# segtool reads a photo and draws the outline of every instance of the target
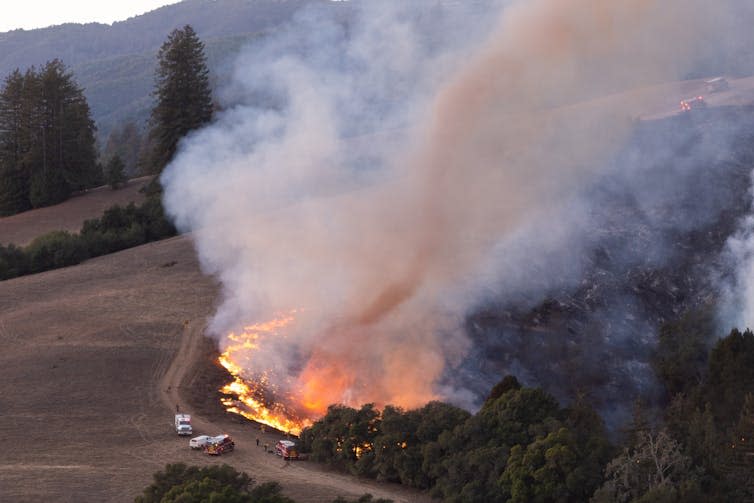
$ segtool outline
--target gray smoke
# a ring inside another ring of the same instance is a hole
[[[229,330],[297,309],[296,322],[283,337],[265,339],[250,362],[250,372],[267,372],[275,381],[322,403],[370,401],[412,406],[439,396],[472,407],[480,392],[453,373],[476,349],[464,326],[467,311],[488,298],[537,304],[554,290],[578,286],[584,271],[583,253],[596,242],[592,232],[607,223],[593,215],[594,204],[615,180],[640,205],[652,205],[656,195],[646,194],[630,170],[611,176],[610,167],[627,142],[642,106],[668,90],[651,86],[680,79],[694,71],[736,3],[695,0],[538,0],[469,2],[407,1],[349,2],[346,9],[315,8],[301,12],[291,24],[240,54],[233,79],[220,93],[224,108],[212,125],[186,139],[162,178],[167,209],[183,231],[192,231],[202,266],[223,283],[223,299],[209,329],[224,343]],[[505,368],[530,375],[531,360],[523,364],[506,334]],[[616,331],[602,338],[604,347],[623,346],[632,335]],[[663,255],[661,243],[647,251]],[[636,368],[631,357],[624,367]]]

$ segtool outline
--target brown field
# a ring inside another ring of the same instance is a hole
[[[227,463],[250,474],[257,481],[278,480],[287,494],[300,502],[328,502],[338,495],[355,497],[367,492],[399,502],[426,502],[426,496],[395,485],[383,484],[335,473],[306,460],[285,465],[281,459],[256,446],[255,440],[272,445],[283,436],[270,431],[263,433],[253,424],[221,410],[215,390],[219,372],[213,364],[213,344],[202,336],[207,317],[212,314],[219,287],[201,272],[189,236],[182,236],[90,260],[77,266],[0,282],[0,434],[4,453],[0,462],[0,502],[54,501],[59,502],[132,501],[151,480],[152,474],[169,462],[194,464]],[[237,451],[216,458],[188,449],[188,438],[175,435],[172,423],[176,404],[193,415],[195,434],[230,433],[236,441]],[[51,230],[49,219],[37,222],[40,210],[10,218],[25,221],[27,228],[16,227],[15,235],[33,236]],[[60,221],[95,217],[81,213],[79,198],[50,209]],[[10,219],[0,219],[3,239]]]
[[[101,187],[89,190],[73,197],[64,203],[56,206],[41,208],[8,217],[0,218],[0,244],[5,245],[11,243],[22,246],[27,244],[36,237],[47,232],[58,230],[66,230],[70,232],[78,232],[85,220],[101,216],[104,210],[115,204],[124,206],[131,202],[140,203],[144,200],[144,195],[138,191],[152,179],[148,176],[130,180],[124,187],[114,191],[107,187]]]

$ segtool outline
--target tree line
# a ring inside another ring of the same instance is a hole
[[[227,464],[203,467],[189,466],[182,463],[167,464],[165,469],[155,473],[151,484],[144,489],[142,495],[135,497],[135,503],[219,502],[226,503],[296,503],[294,500],[282,494],[282,487],[275,481],[258,484],[245,472],[239,472]],[[341,497],[334,499],[332,503],[392,503],[391,500],[375,499],[368,493],[355,500],[347,500]]]
[[[22,74],[18,69],[6,78],[0,97],[0,216],[61,202],[74,192],[106,182],[114,189],[124,184],[138,162],[145,171],[158,174],[172,158],[182,137],[209,121],[212,115],[212,103],[203,45],[192,28],[186,27],[172,31],[159,51],[155,82],[155,102],[149,133],[143,137],[134,124],[128,122],[114,132],[106,146],[109,158],[104,171],[98,162],[94,139],[95,127],[82,91],[59,59],[49,62],[39,71],[32,68]],[[38,237],[25,247],[0,244],[0,280],[77,264],[87,259],[175,235],[176,229],[166,218],[161,201],[161,189],[156,181],[149,187],[147,200],[141,205],[115,206],[105,211],[101,218],[86,221],[78,234],[58,230]]]
[[[101,217],[85,221],[79,233],[70,233],[66,231],[54,231],[35,238],[29,245],[22,247],[13,244],[5,245],[0,244],[0,281],[26,275],[78,264],[87,259],[111,253],[175,235],[176,230],[172,223],[165,217],[162,205],[157,197],[150,197],[138,207],[132,203],[124,207],[116,205],[106,210]]]

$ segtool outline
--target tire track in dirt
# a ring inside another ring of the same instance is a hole
[[[166,396],[165,389],[174,387],[169,383],[163,386],[166,379],[171,380],[176,373],[175,379],[179,384],[182,378],[179,371],[181,362],[177,360],[187,352],[183,346],[187,342],[185,324],[171,336],[171,340],[177,342],[159,351],[159,355],[151,366],[150,373],[150,382],[159,383],[158,386],[149,386],[144,392],[144,399],[140,404],[139,410],[125,420],[129,427],[136,431],[141,440],[141,444],[126,449],[125,453],[134,458],[158,467],[164,466],[165,460],[171,458],[174,453],[174,448],[162,445],[154,435],[153,426],[149,420],[151,415],[149,410],[162,403],[168,404],[170,399]],[[167,416],[163,422],[166,431],[170,431],[173,427]],[[120,329],[128,335],[129,328],[124,326]]]
[[[206,326],[202,323],[185,321],[179,335],[180,341],[176,353],[159,382],[160,395],[164,404],[172,411],[192,414],[192,424],[195,429],[207,430],[212,427],[211,423],[187,409],[185,405],[180,405],[186,403],[181,393],[181,388],[185,383],[188,371],[199,357],[201,343]]]

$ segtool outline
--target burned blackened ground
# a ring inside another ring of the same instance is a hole
[[[467,316],[466,327],[474,349],[463,365],[455,370],[452,380],[477,391],[480,396],[505,373],[515,374],[528,385],[540,385],[564,401],[580,394],[590,397],[612,425],[624,418],[637,397],[651,400],[660,393],[649,363],[660,326],[690,309],[716,303],[734,264],[725,263],[726,240],[735,233],[741,219],[751,212],[750,177],[754,162],[754,113],[751,108],[722,108],[684,114],[660,121],[638,123],[630,143],[604,172],[603,176],[584,193],[588,218],[573,229],[581,254],[573,269],[581,272],[576,280],[561,270],[539,266],[530,272],[532,280],[545,286],[537,292],[513,296],[504,291]]]

